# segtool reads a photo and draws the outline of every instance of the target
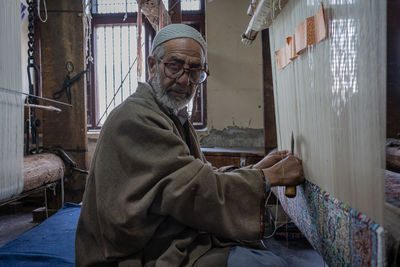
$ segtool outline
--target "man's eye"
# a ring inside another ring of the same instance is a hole
[[[180,64],[173,63],[169,63],[168,66],[168,68],[172,71],[178,71],[182,68]]]

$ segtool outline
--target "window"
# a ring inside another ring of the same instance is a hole
[[[88,107],[87,118],[89,130],[99,129],[113,108],[117,106],[136,90],[137,81],[147,81],[147,72],[146,61],[150,49],[151,41],[155,33],[147,19],[143,15],[142,34],[142,41],[141,46],[142,50],[141,75],[137,70],[137,41],[138,31],[136,23],[138,6],[136,0],[92,0],[92,53],[94,57],[94,63],[91,67],[91,81],[88,87]],[[181,0],[182,22],[192,26],[205,35],[204,14],[204,0]],[[201,129],[206,127],[206,114],[205,109],[206,87],[204,83],[198,90],[194,103],[188,104],[194,128]],[[164,4],[168,10],[168,0],[163,0]]]

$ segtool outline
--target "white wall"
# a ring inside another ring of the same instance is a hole
[[[206,32],[209,66],[211,75],[208,79],[207,86],[207,94],[208,130],[214,129],[218,130],[222,130],[230,126],[236,126],[242,128],[262,129],[263,128],[262,67],[261,33],[257,38],[252,45],[247,47],[242,44],[241,39],[241,35],[245,31],[250,18],[246,13],[250,1],[236,0],[214,0],[212,1],[206,1]]]

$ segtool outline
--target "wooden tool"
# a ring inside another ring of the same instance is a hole
[[[285,193],[286,197],[290,198],[294,198],[296,195],[296,186],[289,186],[285,188]],[[294,136],[292,131],[291,138],[291,154],[294,155]]]

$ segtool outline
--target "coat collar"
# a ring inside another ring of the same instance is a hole
[[[178,118],[182,125],[187,121],[188,121],[188,117],[187,108],[185,107],[178,111],[176,111],[168,107],[162,103],[157,99],[155,91],[151,85],[152,84],[139,82],[138,87],[135,93],[138,97],[142,97],[146,99],[150,99],[154,100],[152,102],[156,103],[159,109],[170,117],[175,116]]]

